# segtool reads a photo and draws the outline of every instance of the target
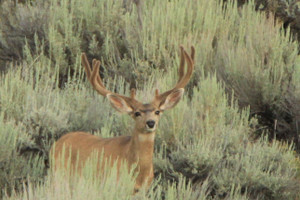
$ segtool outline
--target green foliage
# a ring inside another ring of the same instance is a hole
[[[119,1],[104,0],[100,1],[49,0],[22,5],[11,5],[6,1],[1,4],[0,32],[0,58],[19,59],[19,65],[10,64],[8,72],[0,76],[0,145],[4,147],[0,151],[0,188],[4,188],[1,195],[7,192],[6,199],[69,199],[73,197],[95,199],[101,197],[109,199],[292,199],[299,198],[299,159],[293,150],[293,144],[288,145],[278,142],[271,134],[290,141],[298,137],[299,105],[300,92],[299,59],[297,55],[297,43],[290,41],[289,31],[283,33],[272,17],[267,18],[263,13],[256,13],[253,1],[238,10],[236,4],[229,2],[225,5],[216,0],[184,1],[161,1],[153,0],[145,1],[142,6],[142,24],[137,23],[136,4],[130,4],[126,7]],[[70,184],[59,176],[57,183],[46,177],[49,148],[54,140],[71,131],[88,131],[104,137],[130,134],[132,120],[127,116],[120,116],[113,111],[107,101],[93,91],[80,66],[80,52],[87,52],[88,57],[101,59],[106,87],[123,94],[129,94],[129,86],[137,86],[137,99],[148,101],[153,97],[155,88],[165,91],[177,82],[178,48],[180,44],[187,46],[194,44],[196,49],[196,64],[193,79],[186,89],[186,95],[176,108],[163,114],[157,135],[155,150],[155,171],[156,179],[148,192],[144,191],[132,197],[131,179],[121,178],[121,184],[115,187],[114,178],[103,181],[88,177]],[[18,37],[9,36],[9,32],[15,33]],[[117,191],[111,192],[111,187]],[[18,191],[23,188],[23,193]]]
[[[12,190],[19,191],[22,187],[23,182],[26,182],[28,179],[35,182],[42,180],[45,175],[45,171],[44,160],[42,156],[38,156],[24,155],[23,156],[19,155],[19,148],[20,143],[29,139],[28,135],[24,131],[24,126],[16,125],[14,121],[5,121],[3,114],[0,117],[0,143],[1,147],[0,154],[0,182],[1,188],[0,195],[2,196],[4,192],[10,194]],[[34,168],[34,170],[31,169]]]
[[[247,191],[252,198],[267,199],[292,199],[295,197],[291,194],[295,189],[295,180],[289,178],[296,175],[296,165],[290,163],[295,160],[291,145],[285,149],[281,148],[280,143],[275,141],[270,144],[265,137],[253,142],[249,136],[253,131],[250,127],[255,125],[256,121],[248,122],[249,110],[239,111],[237,105],[233,102],[229,105],[223,88],[216,82],[216,77],[204,79],[200,81],[201,88],[194,90],[191,102],[187,100],[180,104],[174,112],[165,117],[168,124],[162,123],[160,130],[166,139],[170,133],[175,138],[176,144],[174,148],[168,150],[172,152],[166,155],[169,159],[163,156],[165,150],[162,150],[156,161],[156,168],[160,173],[164,174],[164,178],[175,179],[181,174],[188,178],[196,185],[203,182],[207,178],[213,186],[212,188],[218,196],[226,196],[233,186],[239,186],[241,190]],[[175,132],[170,131],[170,127],[175,127]]]
[[[7,65],[9,61],[21,61],[24,56],[23,49],[26,42],[30,48],[33,52],[36,48],[35,39],[44,40],[46,36],[46,31],[48,27],[48,23],[44,23],[49,19],[47,8],[47,4],[42,1],[38,1],[34,6],[29,5],[29,4],[25,6],[21,4],[15,5],[15,1],[4,1],[0,5],[0,66],[0,70],[5,70]]]

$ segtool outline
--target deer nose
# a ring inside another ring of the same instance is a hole
[[[151,120],[147,121],[146,123],[149,128],[153,128],[155,124],[155,121]]]

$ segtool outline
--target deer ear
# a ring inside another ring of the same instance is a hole
[[[113,108],[114,108],[118,111],[122,113],[129,113],[133,111],[133,109],[127,104],[125,100],[114,94],[107,94],[107,98],[108,98]]]
[[[160,105],[160,109],[163,110],[165,110],[173,108],[180,100],[184,92],[184,90],[185,89],[181,88],[179,89],[178,89],[174,91],[170,94],[169,94],[164,102]]]

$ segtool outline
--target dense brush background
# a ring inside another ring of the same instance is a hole
[[[300,62],[297,30],[300,26],[300,4],[298,0],[248,1],[195,0],[149,0],[145,1],[121,0],[47,0],[17,1],[1,0],[0,5],[0,135],[0,198],[15,199],[166,199],[300,199]],[[60,176],[49,179],[49,150],[54,141],[69,131],[86,131],[105,137],[130,134],[133,122],[130,117],[117,114],[103,97],[98,95],[86,80],[80,62],[80,52],[86,52],[89,59],[96,58],[102,61],[101,75],[109,89],[128,95],[130,88],[137,88],[137,98],[146,102],[150,101],[156,88],[164,91],[176,84],[180,43],[188,49],[191,45],[195,46],[196,54],[195,72],[182,100],[174,109],[165,113],[161,120],[155,144],[155,180],[149,192],[143,191],[132,197],[133,180],[125,173],[117,185],[115,179],[95,180],[92,175],[71,183]]]

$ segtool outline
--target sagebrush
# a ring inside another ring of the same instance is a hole
[[[86,52],[89,58],[101,59],[102,65],[101,75],[110,89],[127,95],[132,87],[137,88],[137,98],[150,101],[156,87],[163,91],[175,83],[179,64],[178,49],[179,45],[189,46],[194,43],[197,52],[195,70],[192,81],[188,86],[184,98],[174,110],[165,113],[160,125],[155,148],[155,171],[156,179],[148,193],[142,192],[138,198],[167,199],[299,199],[299,160],[296,151],[299,147],[298,139],[299,131],[299,75],[300,59],[297,53],[298,43],[290,39],[289,29],[282,31],[281,26],[273,17],[255,11],[255,3],[251,1],[238,9],[235,2],[227,1],[226,6],[220,1],[191,0],[161,1],[154,0],[146,1],[142,4],[140,24],[136,4],[130,3],[124,7],[123,1],[109,1],[50,0],[11,5],[7,1],[1,2],[0,35],[0,45],[1,69],[6,62],[7,72],[2,74],[0,80],[0,142],[3,147],[0,153],[0,173],[1,196],[12,199],[32,198],[67,199],[69,194],[76,194],[83,184],[95,195],[102,191],[95,187],[98,183],[88,179],[71,188],[65,183],[54,185],[46,177],[48,166],[48,152],[52,143],[62,135],[71,131],[85,131],[106,137],[130,133],[130,119],[126,116],[118,116],[110,107],[109,103],[97,95],[86,80],[80,62],[80,52]],[[122,197],[120,193],[113,194],[104,189],[103,197],[132,199],[131,193]],[[102,184],[102,189],[113,184],[112,180]],[[120,187],[120,191],[130,191]],[[90,198],[97,199],[97,195]]]

